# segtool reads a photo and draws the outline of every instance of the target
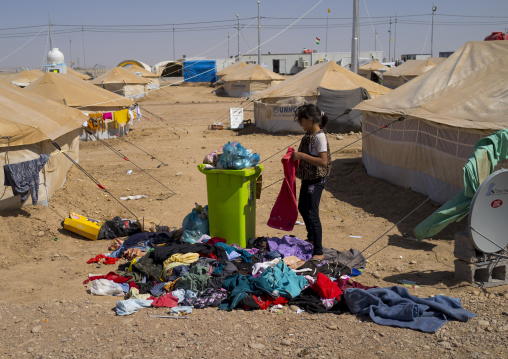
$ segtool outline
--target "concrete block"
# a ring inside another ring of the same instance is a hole
[[[459,259],[454,260],[455,268],[455,277],[456,279],[478,285],[480,287],[485,288],[504,285],[508,285],[508,260],[500,260],[496,259],[486,263],[469,263]]]

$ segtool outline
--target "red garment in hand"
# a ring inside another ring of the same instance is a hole
[[[295,172],[298,167],[298,161],[293,161],[291,158],[296,149],[289,147],[286,154],[281,161],[282,162],[285,176],[280,192],[272,210],[267,225],[270,227],[286,231],[292,231],[298,216],[298,207],[296,197],[296,183]]]
[[[342,295],[342,291],[339,287],[337,282],[333,282],[329,277],[321,273],[317,273],[316,283],[310,286],[314,291],[318,293],[322,298],[331,299],[335,298],[340,301],[340,295]]]
[[[106,255],[101,254],[99,255],[98,255],[94,258],[89,259],[87,262],[88,264],[95,263],[101,263],[107,265],[111,264],[115,264],[121,258],[115,258],[106,256]]]

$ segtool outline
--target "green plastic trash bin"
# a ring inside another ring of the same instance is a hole
[[[256,222],[256,181],[265,167],[261,165],[240,170],[224,169],[204,169],[204,164],[198,166],[199,171],[206,174],[210,236],[223,238],[227,240],[227,243],[236,243],[245,248],[249,239],[256,236],[255,226]]]

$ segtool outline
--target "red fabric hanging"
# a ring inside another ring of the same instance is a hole
[[[284,173],[285,178],[284,178],[280,192],[272,210],[267,225],[270,227],[286,231],[292,231],[298,216],[298,207],[296,197],[296,181],[295,174],[299,161],[294,161],[291,159],[292,155],[295,151],[294,147],[289,147],[286,154],[281,161],[283,165]]]

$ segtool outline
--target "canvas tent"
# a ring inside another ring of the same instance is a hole
[[[422,74],[434,68],[438,64],[428,59],[426,60],[408,60],[396,67],[392,69],[383,75],[383,85],[389,88],[394,89],[412,80]]]
[[[139,65],[128,65],[124,66],[124,68],[131,72],[137,75],[145,78],[149,80],[148,86],[147,89],[149,90],[158,89],[160,88],[160,84],[158,80],[158,76],[154,73],[138,66]]]
[[[54,147],[51,141],[55,141],[67,155],[75,161],[79,161],[79,134],[81,130],[80,122],[86,121],[87,117],[80,111],[56,103],[40,96],[18,88],[4,80],[0,80],[0,126],[1,130],[0,147],[0,165],[11,164],[37,159],[42,154],[51,154],[50,158],[39,174],[40,180],[38,199],[38,204],[46,204],[55,191],[64,184],[67,172],[72,164],[68,159]],[[10,186],[5,186],[0,195],[0,210],[22,207],[20,195],[14,196]],[[0,171],[0,182],[4,184],[4,171]],[[33,203],[30,195],[25,203]]]
[[[68,74],[48,73],[47,73],[24,89],[25,91],[37,94],[55,102],[71,107],[76,108],[86,113],[96,113],[109,112],[121,110],[132,105],[134,101],[106,90]],[[104,124],[103,128],[91,131],[101,139],[113,138],[118,135],[122,136],[129,131],[129,124],[112,121]],[[84,140],[93,139],[84,132],[81,137]]]
[[[31,70],[25,70],[16,74],[12,76],[8,79],[11,83],[17,86],[22,87],[28,86],[31,83],[39,78],[44,74],[42,71],[35,69]]]
[[[252,95],[251,99],[255,101],[254,112],[256,126],[270,132],[288,131],[295,132],[303,132],[301,128],[294,120],[294,110],[300,105],[306,103],[315,103],[320,101],[320,96],[325,96],[321,98],[321,102],[331,103],[327,97],[333,94],[338,97],[350,95],[356,98],[357,102],[351,101],[341,101],[343,105],[353,106],[362,100],[362,88],[373,98],[383,95],[391,90],[364,78],[338,65],[334,62],[325,62],[310,67],[278,84]],[[326,109],[342,115],[339,117],[335,116],[330,123],[330,129],[352,122],[352,118],[360,118],[359,112],[353,111],[347,115],[343,113],[348,109],[338,106]],[[351,130],[361,130],[358,122],[356,128]],[[320,89],[328,89],[326,95]]]
[[[218,81],[219,80],[220,80],[224,77],[232,73],[241,69],[248,65],[244,62],[237,62],[239,61],[235,62],[231,65],[217,72]]]
[[[183,64],[178,61],[163,61],[153,65],[153,72],[159,77],[183,77]]]
[[[286,77],[269,70],[258,64],[251,64],[230,73],[222,78],[224,89],[227,95],[231,97],[248,97],[253,94],[280,83],[286,79]]]
[[[91,77],[85,74],[75,70],[69,67],[67,67],[67,74],[73,75],[77,77],[82,80],[90,80],[91,78]]]
[[[375,81],[374,77],[379,77],[378,73],[384,72],[383,73],[383,74],[387,72],[386,71],[390,70],[390,68],[381,64],[377,60],[373,59],[372,61],[366,64],[359,67],[358,68],[358,75],[362,76],[370,80]],[[375,76],[372,75],[374,74]]]
[[[91,83],[110,91],[120,95],[134,99],[144,97],[146,93],[149,80],[145,78],[132,73],[129,71],[121,67],[116,67],[103,75],[91,81]]]
[[[472,152],[473,147],[481,138],[501,129],[508,128],[508,95],[506,91],[506,80],[508,76],[508,42],[500,41],[490,42],[469,42],[437,67],[383,97],[366,101],[355,107],[363,112],[363,134],[374,133],[363,139],[363,162],[370,175],[429,196],[438,203],[445,203],[462,189],[462,169]],[[394,121],[402,115],[408,116],[402,121],[393,123],[388,127],[378,131],[381,127]]]

